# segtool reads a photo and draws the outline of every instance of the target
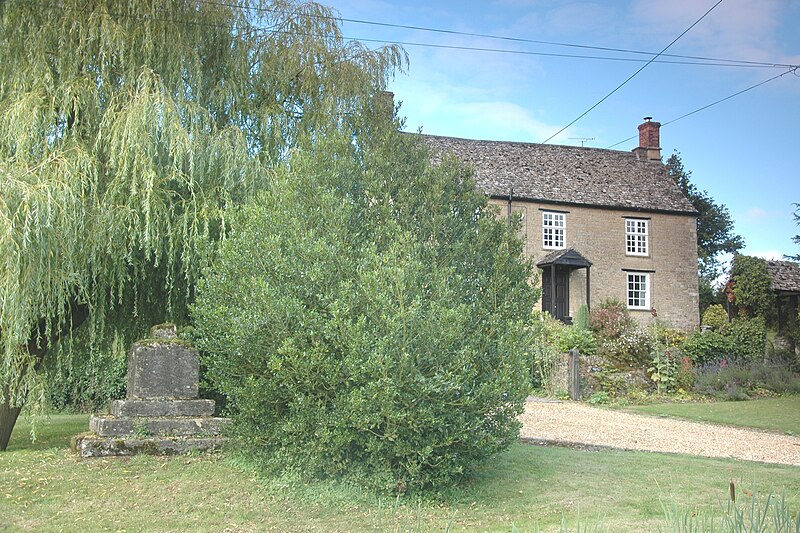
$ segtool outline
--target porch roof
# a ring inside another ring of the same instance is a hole
[[[569,249],[557,250],[549,254],[537,262],[537,266],[541,268],[546,266],[557,265],[568,266],[572,268],[590,268],[593,264],[573,248],[567,248]]]

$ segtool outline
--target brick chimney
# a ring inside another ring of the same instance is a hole
[[[390,91],[383,90],[375,92],[375,100],[377,108],[382,115],[390,120],[394,118],[395,105],[394,98],[394,93]]]
[[[644,117],[645,122],[638,126],[639,134],[639,146],[633,150],[638,159],[644,159],[654,161],[661,161],[660,134],[661,123],[657,122],[652,122],[652,117]]]

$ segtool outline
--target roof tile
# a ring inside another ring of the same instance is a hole
[[[772,278],[772,287],[774,291],[791,292],[800,292],[800,266],[794,262],[788,261],[779,261],[767,260],[767,268],[768,272]]]
[[[452,153],[460,160],[474,167],[476,184],[488,195],[496,197],[507,197],[512,189],[515,197],[536,201],[651,211],[659,211],[696,214],[695,209],[667,174],[665,166],[660,162],[639,159],[634,153],[596,148],[466,139],[428,135],[420,135],[431,150],[434,160],[440,160],[445,153]]]

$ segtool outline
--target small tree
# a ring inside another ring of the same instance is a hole
[[[731,270],[731,279],[733,283],[733,291],[735,302],[740,314],[746,317],[763,317],[768,323],[774,318],[776,297],[772,287],[772,280],[768,272],[766,261],[761,258],[743,255],[735,255]]]
[[[193,317],[212,383],[227,396],[236,445],[265,470],[302,472],[305,476],[342,477],[378,489],[394,491],[449,486],[472,467],[517,440],[519,415],[528,390],[526,370],[526,329],[538,293],[531,287],[532,265],[522,257],[522,245],[508,225],[497,218],[467,172],[453,160],[430,168],[427,155],[410,136],[390,131],[374,131],[368,146],[338,134],[316,138],[313,146],[295,154],[276,179],[274,187],[235,217],[236,232],[224,243],[219,258],[200,285]]]
[[[698,265],[700,288],[700,312],[703,313],[708,306],[714,303],[719,303],[719,294],[715,293],[713,282],[721,274],[723,265],[720,259],[721,254],[736,254],[744,245],[743,239],[734,233],[734,225],[726,206],[718,203],[705,191],[700,190],[690,181],[691,172],[685,169],[679,154],[676,152],[671,155],[666,163],[667,172],[698,212],[697,225]]]

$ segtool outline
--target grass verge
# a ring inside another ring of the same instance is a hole
[[[784,397],[732,402],[686,403],[678,403],[656,404],[625,407],[627,411],[645,414],[676,417],[700,422],[724,424],[728,425],[754,428],[792,435],[800,435],[800,396],[784,396]]]
[[[730,478],[742,489],[763,494],[773,492],[785,495],[788,507],[800,509],[800,468],[674,455],[613,451],[592,451],[517,445],[479,470],[465,486],[452,490],[447,501],[419,501],[409,498],[383,502],[354,488],[342,487],[332,483],[298,484],[289,479],[265,480],[220,454],[165,458],[145,457],[81,460],[71,454],[64,444],[72,433],[85,432],[87,417],[53,416],[39,428],[41,436],[52,430],[51,438],[30,446],[24,421],[14,436],[16,447],[0,456],[0,523],[14,531],[105,530],[164,531],[419,531],[437,530],[464,531],[560,531],[563,519],[570,531],[582,527],[598,525],[609,531],[654,531],[665,527],[664,505],[719,515],[727,503]],[[42,448],[44,442],[51,442],[53,447]],[[742,490],[740,500],[749,496]]]

